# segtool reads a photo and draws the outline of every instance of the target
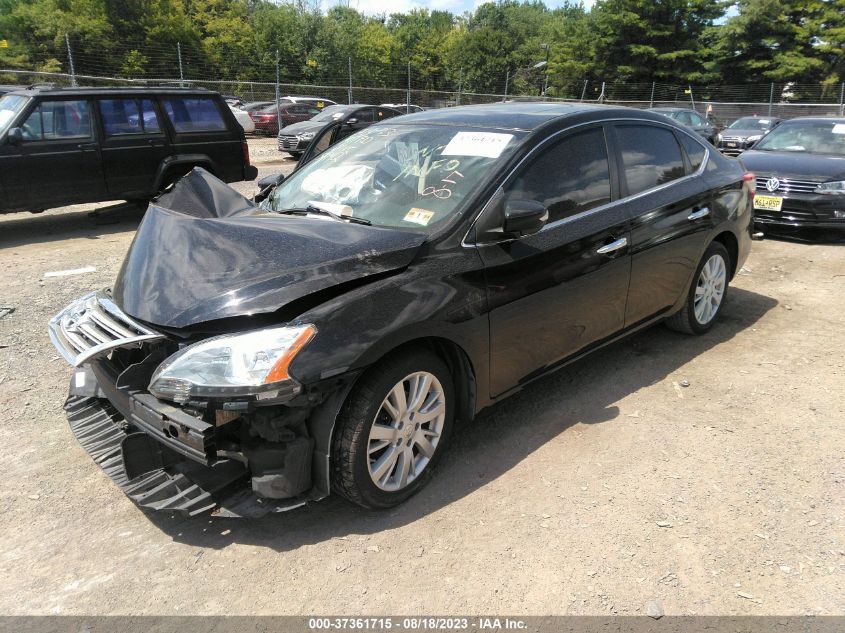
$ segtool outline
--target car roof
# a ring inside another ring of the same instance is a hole
[[[576,115],[593,113],[609,116],[617,116],[661,122],[666,122],[666,117],[639,109],[608,105],[577,103],[539,102],[513,102],[492,104],[459,106],[404,114],[401,118],[402,124],[434,124],[512,130],[532,131],[556,120],[562,120]]]
[[[7,94],[19,94],[29,96],[90,96],[124,94],[184,94],[191,94],[217,95],[219,93],[200,87],[145,86],[138,87],[63,87],[48,85],[34,85],[25,88],[12,91]]]
[[[836,116],[835,117],[815,116],[809,116],[807,117],[798,117],[790,119],[785,120],[784,123],[800,122],[813,121],[817,121],[830,122],[840,124],[845,124],[845,118]]]

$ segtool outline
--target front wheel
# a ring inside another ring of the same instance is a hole
[[[680,311],[666,320],[667,326],[677,331],[690,334],[702,334],[708,331],[715,322],[727,296],[729,271],[731,264],[730,256],[726,248],[719,242],[713,242],[708,248],[698,266],[685,303]]]
[[[336,422],[332,451],[333,489],[349,500],[369,509],[387,508],[397,505],[416,493],[428,480],[448,441],[453,420],[455,400],[452,379],[447,366],[439,357],[424,349],[415,350],[384,360],[363,376],[346,401]]]

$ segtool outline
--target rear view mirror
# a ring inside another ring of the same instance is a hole
[[[531,200],[512,200],[506,203],[505,210],[504,233],[513,236],[519,237],[533,234],[540,230],[548,220],[548,210],[541,203]]]
[[[22,131],[20,127],[13,127],[8,131],[7,138],[7,142],[12,145],[19,145],[23,140]]]

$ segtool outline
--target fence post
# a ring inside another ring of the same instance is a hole
[[[773,102],[773,98],[774,86],[773,81],[770,85],[770,96],[768,106],[768,116],[771,117],[772,113]]]
[[[653,81],[652,84],[650,99],[649,108],[652,108],[653,106],[654,101],[655,85],[656,82]]]
[[[348,104],[352,105],[352,70],[351,55],[348,58],[348,79],[349,83],[348,88]]]
[[[456,105],[461,105],[461,96],[463,84],[463,68],[461,67],[459,71],[459,80],[458,91],[456,97]]]
[[[276,49],[275,64],[275,96],[277,119],[277,127],[280,132],[282,128],[282,122],[280,108],[280,54],[278,49]]]
[[[839,116],[843,116],[845,113],[845,82],[841,83],[840,96],[840,101]]]
[[[406,109],[406,113],[410,113],[411,91],[411,62],[409,61],[407,65],[407,90]]]
[[[177,50],[178,64],[179,70],[180,82],[184,81],[183,69],[183,65],[181,51],[181,43],[177,41]]]
[[[606,82],[602,80],[601,90],[600,94],[597,100],[598,103],[602,103],[604,101],[605,97],[605,88]]]
[[[694,111],[695,109],[695,105],[692,88],[688,83],[688,88],[690,96],[691,106]]]
[[[509,86],[509,74],[510,74],[509,70],[507,70],[506,75],[505,87],[504,89],[503,102],[507,101],[508,90]]]
[[[77,86],[72,51],[68,33],[65,34],[65,39],[68,55],[69,65],[69,69],[71,77],[71,86]]]
[[[581,95],[580,101],[582,102],[584,101],[588,85],[589,80],[585,80]]]

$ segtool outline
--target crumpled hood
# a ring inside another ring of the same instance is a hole
[[[311,293],[344,283],[407,267],[427,236],[422,234],[319,219],[267,213],[204,170],[197,168],[149,206],[122,266],[113,289],[113,299],[128,315],[151,324],[179,328],[223,318],[272,312]]]
[[[799,179],[822,181],[845,179],[845,157],[840,157],[802,152],[755,151],[753,149],[742,153],[740,159],[748,170],[763,175],[775,175],[781,177],[791,177]]]

